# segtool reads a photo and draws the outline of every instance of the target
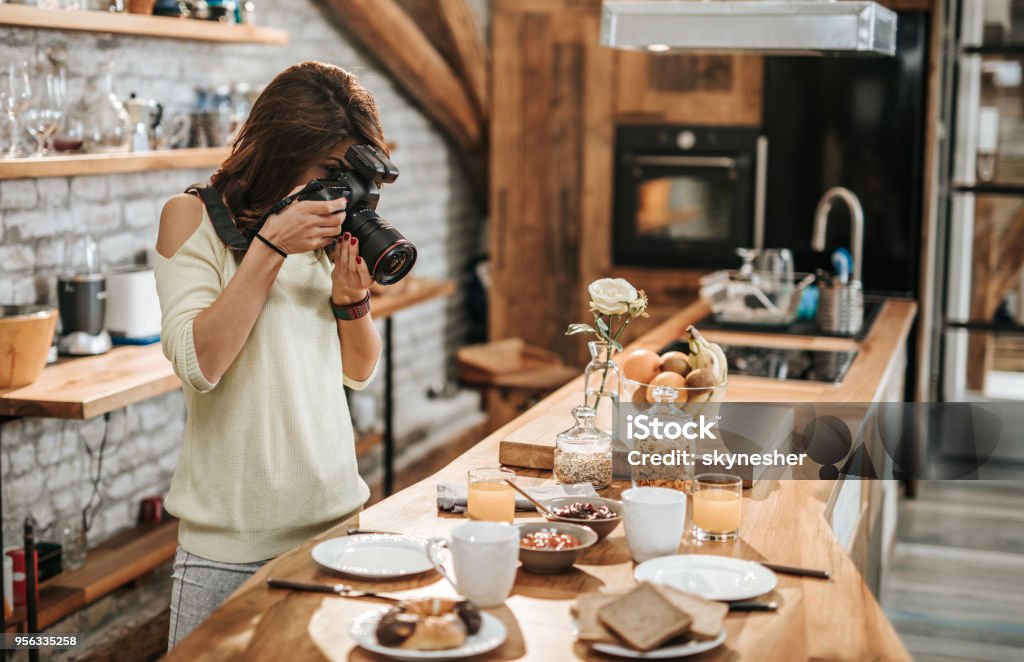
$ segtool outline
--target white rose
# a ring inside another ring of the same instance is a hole
[[[594,281],[588,288],[588,292],[591,298],[590,309],[601,314],[610,315],[619,315],[626,314],[629,310],[630,304],[636,300],[638,295],[637,291],[626,279],[616,278],[605,278]]]

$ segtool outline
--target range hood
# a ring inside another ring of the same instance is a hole
[[[859,0],[604,0],[602,4],[601,45],[615,48],[656,52],[683,51],[713,51],[752,52],[781,55],[895,55],[897,14],[875,2]]]

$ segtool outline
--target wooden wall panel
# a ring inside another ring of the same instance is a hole
[[[657,55],[618,50],[616,57],[617,64],[615,114],[621,121],[644,121],[689,124],[706,124],[759,126],[762,120],[763,76],[763,58],[755,56],[667,54]]]
[[[600,47],[600,0],[496,0],[492,17],[491,216],[493,283],[489,317],[491,339],[519,336],[582,366],[587,356],[584,340],[563,335],[567,323],[590,320],[585,285],[599,277],[623,275],[652,295],[652,312],[675,313],[675,303],[692,300],[698,273],[667,269],[620,268],[612,264],[611,234],[614,166],[614,127],[617,122],[663,122],[705,124],[758,125],[761,120],[763,69],[760,57],[649,55]]]

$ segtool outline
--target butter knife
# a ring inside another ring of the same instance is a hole
[[[400,598],[390,596],[372,592],[354,590],[351,586],[344,584],[325,584],[306,582],[300,582],[277,578],[268,578],[267,583],[270,587],[304,591],[325,593],[354,598],[364,597],[381,599],[386,601],[401,602]]]
[[[811,569],[784,565],[764,562],[760,562],[761,565],[777,573],[823,579],[830,579],[830,571],[826,570]]]
[[[731,612],[769,611],[772,612],[776,611],[778,607],[778,603],[773,601],[769,602],[747,601],[738,601],[728,603],[730,613]]]

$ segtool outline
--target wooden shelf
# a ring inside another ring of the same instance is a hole
[[[212,21],[133,14],[121,14],[98,11],[78,11],[46,10],[28,6],[4,4],[0,6],[0,25],[35,28],[122,34],[152,37],[230,43],[288,44],[288,34],[285,30],[249,25],[233,25]]]
[[[78,569],[66,571],[41,583],[39,589],[38,627],[42,630],[73,612],[94,602],[151,571],[173,558],[176,550],[178,523],[176,519],[158,524],[142,524],[108,540],[89,551],[84,566]],[[8,630],[17,630],[24,626],[25,610],[19,607],[7,622]]]
[[[27,416],[82,420],[91,418],[179,388],[181,383],[164,357],[160,344],[145,346],[128,346],[118,347],[103,355],[65,360],[45,368],[38,379],[30,385],[0,393],[0,416]]]
[[[28,386],[0,392],[0,416],[25,416],[85,420],[178,389],[182,384],[163,354],[159,344],[144,346],[121,346],[101,356],[67,359],[46,367],[38,379]],[[455,289],[454,282],[410,276],[394,294],[386,293],[376,295],[373,301],[373,315],[375,319],[383,319],[412,306],[434,299],[450,295]]]
[[[131,152],[111,154],[87,154],[9,159],[0,159],[0,180],[140,172],[171,169],[214,168],[220,165],[230,153],[230,147],[194,148],[145,152]]]

